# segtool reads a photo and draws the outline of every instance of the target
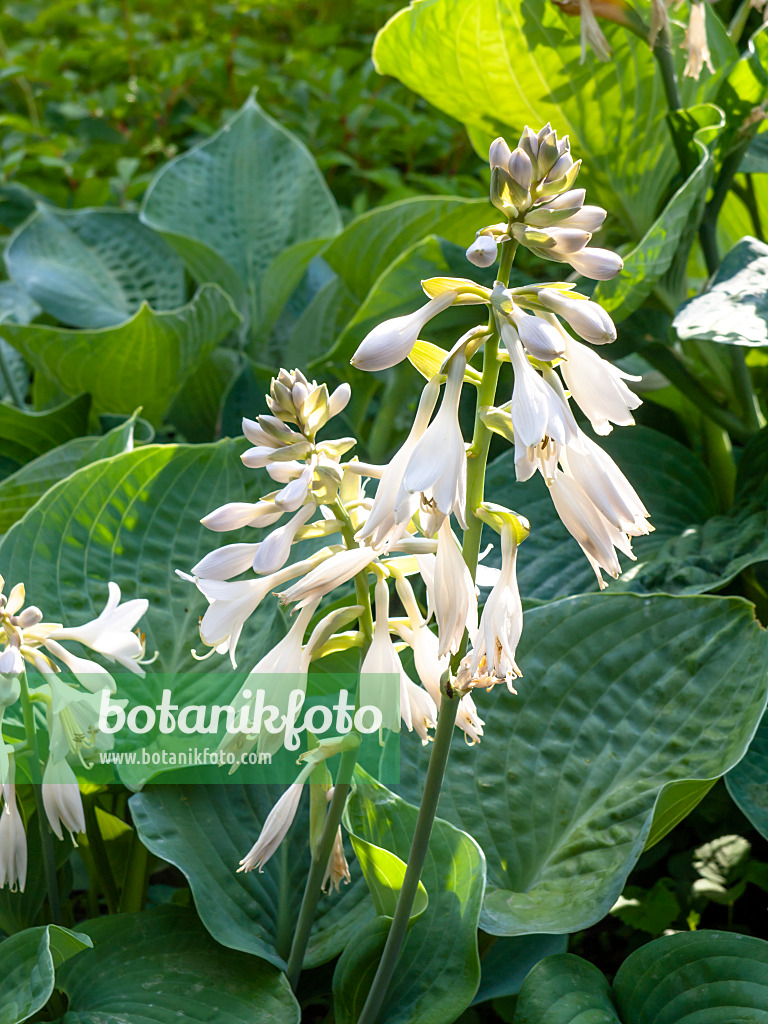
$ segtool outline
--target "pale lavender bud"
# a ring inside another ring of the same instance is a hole
[[[616,329],[610,317],[597,303],[581,298],[572,298],[554,288],[541,288],[538,293],[539,301],[559,315],[584,339],[594,344],[604,344],[612,342],[616,339]]]
[[[510,156],[508,169],[511,176],[523,189],[529,189],[532,177],[532,163],[530,157],[522,148],[518,147],[514,151]]]
[[[510,158],[512,154],[508,145],[504,139],[500,137],[493,141],[489,150],[489,162],[491,170],[497,168],[508,169]]]
[[[623,268],[623,260],[616,253],[602,248],[590,247],[567,256],[567,262],[582,276],[595,280],[609,280],[616,276]]]
[[[498,244],[493,236],[480,234],[468,248],[466,252],[467,259],[475,266],[484,268],[489,267],[496,261],[498,253]]]

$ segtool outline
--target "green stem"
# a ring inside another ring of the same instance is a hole
[[[740,413],[748,427],[754,432],[760,430],[765,424],[754,390],[749,369],[746,363],[745,353],[743,347],[733,344],[729,349],[732,366],[732,379]]]
[[[148,851],[141,841],[134,826],[129,853],[127,861],[122,893],[119,904],[119,913],[135,913],[140,911],[144,908],[148,878]]]
[[[39,741],[34,716],[34,708],[27,682],[26,674],[23,670],[19,677],[21,703],[26,740],[31,752],[30,767],[43,860],[51,923],[62,924],[60,899],[58,887],[53,834],[49,826],[42,793],[42,774]]]
[[[306,883],[286,970],[288,980],[294,990],[297,986],[310,936],[311,929],[325,874],[350,787],[359,748],[355,747],[342,752],[333,795],[326,816],[325,823],[312,860]]]
[[[702,417],[701,421],[704,447],[704,460],[709,469],[715,483],[721,513],[725,513],[733,503],[735,487],[736,471],[729,434],[706,417]]]
[[[643,355],[655,368],[659,370],[698,408],[711,420],[730,433],[733,438],[743,444],[755,433],[737,416],[719,404],[699,380],[692,374],[672,349],[659,343],[651,343],[643,348]]]
[[[282,843],[280,849],[280,876],[278,898],[278,917],[275,942],[275,949],[279,956],[285,959],[291,948],[291,936],[293,929],[290,890],[291,886],[288,844]]]
[[[363,657],[373,637],[373,622],[367,568],[355,576],[356,602],[364,608],[359,618],[360,628],[364,635],[365,641],[361,655]],[[342,524],[341,533],[347,548],[354,548],[358,546],[354,536],[355,531],[354,526],[341,500],[337,498],[329,507],[337,518]]]
[[[653,52],[658,64],[669,110],[673,112],[681,109],[681,102],[671,45],[671,39],[668,26],[664,25],[659,33],[653,48]]]
[[[459,703],[458,695],[443,696],[421,802],[402,887],[400,891],[392,922],[373,982],[357,1024],[374,1024],[378,1017],[404,942],[433,826],[450,749]]]
[[[117,912],[119,900],[117,888],[96,814],[96,794],[89,794],[83,801],[84,815],[89,848],[100,884],[106,901],[109,913],[113,914]]]

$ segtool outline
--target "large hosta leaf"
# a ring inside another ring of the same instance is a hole
[[[701,340],[746,346],[768,346],[768,245],[748,236],[740,240],[725,257],[716,275],[707,291],[685,303],[675,316],[673,325],[680,338]]]
[[[84,434],[87,430],[90,401],[88,395],[81,395],[56,407],[42,412],[36,412],[20,409],[8,403],[0,403],[0,476],[13,473],[25,464],[65,442]]]
[[[0,973],[2,977],[2,992],[0,996],[0,1024],[19,1024],[42,1009],[48,1001],[53,991],[56,971],[65,961],[91,944],[90,937],[55,925],[49,925],[29,929],[18,933],[0,943]]]
[[[394,76],[444,111],[466,124],[477,146],[502,133],[512,142],[527,121],[535,130],[549,120],[560,134],[570,133],[573,151],[585,161],[584,182],[595,187],[592,197],[618,218],[631,238],[640,239],[656,217],[659,203],[678,167],[666,120],[667,106],[654,58],[646,43],[621,27],[601,22],[613,48],[613,59],[603,64],[590,54],[580,66],[579,18],[565,16],[543,0],[418,0],[397,14],[378,35],[373,57],[380,72]],[[738,55],[716,16],[708,11],[707,35],[717,73],[696,83],[682,77],[684,56],[678,48],[683,29],[673,26],[683,106],[711,99]]]
[[[768,718],[764,717],[753,738],[746,755],[726,776],[726,784],[731,795],[742,811],[752,824],[764,837],[768,838]]]
[[[761,939],[734,933],[702,931],[663,936],[639,948],[624,961],[615,977],[613,989],[597,968],[579,957],[568,954],[550,957],[533,968],[523,985],[514,1015],[514,1024],[700,1024],[764,1024],[768,1019],[768,986],[765,981],[768,964],[768,943]]]
[[[155,310],[175,309],[183,304],[186,296],[183,263],[163,238],[140,223],[135,214],[114,210],[93,210],[59,211],[42,205],[11,237],[5,256],[9,276],[50,314],[71,327],[98,328],[119,324],[134,314],[145,301]]]
[[[483,854],[473,839],[439,818],[434,825],[421,880],[429,896],[428,906],[410,926],[398,968],[383,1005],[382,1016],[389,1024],[406,1024],[417,1019],[422,1024],[448,1024],[470,1003],[477,989],[480,975],[476,930],[484,890],[485,866]],[[376,846],[390,851],[403,861],[407,859],[418,811],[358,769],[357,783],[345,810],[345,822],[354,832]],[[333,983],[336,1018],[339,1024],[354,1024],[362,1008],[389,928],[390,918],[379,916],[356,932],[339,960]]]
[[[242,538],[231,534],[209,533],[198,521],[214,507],[229,501],[254,500],[253,486],[238,457],[243,445],[227,440],[214,445],[151,445],[88,465],[52,487],[0,541],[0,560],[6,580],[26,582],[28,600],[42,607],[48,620],[75,623],[91,619],[104,607],[109,579],[120,584],[125,599],[142,596],[149,600],[149,610],[141,623],[150,653],[157,649],[159,656],[149,673],[176,672],[197,667],[189,649],[199,645],[198,620],[206,606],[201,594],[174,574],[176,567],[188,571],[208,550]],[[268,644],[277,603],[265,602],[245,629],[237,650],[242,666],[252,666]]]
[[[188,878],[200,918],[220,944],[250,953],[283,967],[289,948],[309,865],[307,796],[283,848],[267,862],[263,872],[236,873],[238,863],[255,841],[266,817],[285,787],[234,784],[223,786],[154,786],[131,798],[131,813],[142,840],[151,851],[178,867]],[[353,861],[354,881],[337,895],[322,896],[305,961],[307,967],[321,963],[338,954],[353,933],[373,912],[362,877]]]
[[[297,243],[336,235],[341,226],[339,211],[311,154],[301,142],[264,113],[252,96],[222,129],[205,142],[167,164],[156,177],[146,195],[141,215],[143,222],[158,231],[173,245],[198,281],[216,281],[228,291],[244,314],[249,314],[254,328],[259,322],[267,300],[261,295],[265,272],[282,251]],[[315,252],[311,245],[300,256],[304,266]]]
[[[0,534],[5,532],[54,484],[70,475],[76,470],[99,460],[132,449],[134,417],[130,417],[103,436],[77,437],[32,460],[0,482]]]
[[[468,749],[457,736],[439,813],[477,838],[489,861],[489,889],[480,925],[494,934],[573,931],[597,921],[612,905],[645,844],[658,795],[664,786],[686,779],[711,779],[724,773],[742,757],[764,707],[768,685],[765,674],[766,634],[754,619],[751,606],[741,599],[649,597],[603,594],[559,600],[527,611],[518,661],[524,673],[516,698],[500,687],[477,701],[486,726],[481,745]],[[427,754],[405,737],[402,748],[413,768],[404,774],[406,794],[417,796]]]
[[[223,1024],[298,1024],[301,1011],[284,976],[273,967],[246,955],[221,948],[206,934],[193,911],[166,906],[139,914],[107,917],[88,922],[81,927],[93,941],[93,949],[82,953],[60,972],[57,981],[69,1000],[63,1020],[67,1024],[174,1024],[182,1018],[190,1024],[208,1024],[214,1020]]]
[[[144,415],[154,423],[158,421],[183,383],[220,341],[236,327],[240,319],[228,296],[215,284],[201,287],[188,305],[172,311],[156,312],[145,304],[128,320],[118,326],[95,329],[72,330],[39,325],[1,325],[0,332],[27,360],[52,378],[65,393],[72,395],[87,391],[92,396],[94,412],[131,412],[143,405]]]

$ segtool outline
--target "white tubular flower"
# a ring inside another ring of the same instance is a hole
[[[629,557],[634,559],[628,537],[609,523],[576,480],[559,470],[550,485],[550,493],[559,517],[568,531],[580,545],[596,575],[601,590],[607,585],[602,578],[601,569],[616,579],[621,574],[621,568],[615,548],[619,549]]]
[[[351,364],[357,369],[370,372],[387,369],[399,363],[407,357],[417,340],[420,332],[427,322],[444,309],[453,304],[458,295],[458,291],[448,291],[430,300],[422,307],[411,314],[391,319],[378,325],[361,342],[351,360]]]
[[[529,353],[537,359],[544,361],[550,361],[562,357],[565,352],[565,343],[559,331],[549,323],[540,317],[528,314],[513,302],[512,311],[509,315],[517,331],[521,341]]]
[[[298,609],[323,596],[352,578],[369,564],[377,559],[377,553],[372,547],[363,546],[336,553],[312,570],[300,581],[278,595],[282,604],[297,603]]]
[[[253,559],[252,566],[255,572],[262,575],[276,572],[284,566],[290,555],[295,536],[298,530],[307,523],[316,510],[314,504],[309,504],[300,509],[287,523],[275,530],[259,545]]]
[[[238,575],[252,567],[253,561],[261,545],[257,543],[247,544],[248,543],[226,545],[208,554],[195,565],[192,570],[192,575],[201,579],[207,579],[224,581]]]
[[[313,477],[314,466],[310,464],[305,467],[297,478],[291,481],[276,494],[274,498],[275,505],[287,512],[293,512],[300,508],[307,500]]]
[[[449,653],[458,653],[468,620],[471,624],[470,633],[477,629],[477,599],[470,574],[451,529],[450,518],[445,518],[438,531],[438,543],[435,567],[433,596],[435,615],[438,627],[438,659]]]
[[[392,675],[401,680],[403,673],[402,665],[389,633],[389,591],[386,579],[378,579],[375,589],[375,619],[373,637],[360,670],[360,704],[377,707],[382,713],[381,730],[388,729],[394,732],[399,732],[402,708],[398,708],[397,696],[402,688],[399,684],[393,693],[391,687]]]
[[[437,717],[437,707],[431,696],[420,686],[414,683],[405,672],[401,672],[400,696],[402,720],[409,732],[415,730],[421,739],[422,745],[426,745],[430,741],[429,729],[436,727]]]
[[[362,529],[358,533],[355,539],[364,540],[370,537],[373,547],[377,548],[384,544],[391,532],[395,527],[395,506],[401,486],[403,475],[415,446],[426,430],[440,392],[440,386],[437,379],[433,378],[423,389],[416,415],[410,432],[403,445],[385,468],[378,485],[372,509]]]
[[[226,504],[211,512],[200,521],[202,525],[215,532],[224,532],[239,529],[245,526],[258,527],[265,527],[273,524],[282,516],[285,510],[276,506],[273,502],[263,500],[255,503],[232,502]]]
[[[565,382],[574,400],[588,419],[597,434],[606,435],[612,431],[611,423],[619,425],[633,425],[635,421],[630,411],[642,405],[641,399],[628,388],[624,381],[641,379],[625,373],[584,345],[566,336],[566,357],[561,369]]]
[[[18,891],[23,892],[25,887],[27,870],[27,849],[25,829],[17,804],[14,784],[5,782],[2,786],[3,804],[0,813],[0,889],[7,884],[12,892]]]
[[[441,696],[440,685],[441,678],[449,666],[449,656],[438,657],[438,637],[428,628],[421,615],[411,585],[405,577],[398,575],[396,579],[396,588],[409,620],[409,629],[400,631],[403,638],[413,650],[415,668],[420,681],[439,710]]]
[[[210,579],[199,579],[195,581],[199,589],[210,603],[200,622],[200,637],[208,647],[218,647],[227,644],[233,668],[237,668],[235,657],[236,646],[245,623],[280,580],[274,574],[259,579],[230,582],[226,582]]]
[[[510,410],[515,438],[516,450],[516,465],[519,461],[516,449],[529,449],[529,455],[541,445],[550,441],[562,446],[576,440],[578,429],[572,414],[561,398],[531,365],[513,329],[503,321],[500,326],[501,339],[510,356],[514,372],[514,384]]]
[[[604,62],[610,60],[612,49],[599,26],[592,10],[591,0],[580,0],[579,7],[581,22],[581,51],[580,64],[585,62],[588,47],[592,49],[598,59]]]
[[[331,892],[338,892],[342,881],[347,885],[351,880],[349,869],[344,851],[342,830],[339,825],[336,835],[321,888],[325,893],[330,882]]]
[[[467,259],[474,265],[481,268],[485,268],[489,267],[496,261],[498,253],[498,245],[495,238],[491,235],[482,234],[478,234],[474,242],[467,248],[466,253]]]
[[[80,683],[93,693],[99,692],[106,687],[113,695],[116,691],[116,684],[110,673],[96,662],[78,657],[64,648],[53,639],[50,638],[44,641],[45,648],[59,661],[63,664],[73,673]],[[144,675],[143,671],[139,674]]]
[[[669,30],[669,21],[667,7],[667,0],[651,0],[651,20],[649,38],[649,45],[652,49],[656,42],[658,35],[665,29]]]
[[[303,782],[294,782],[283,794],[267,816],[257,841],[248,853],[240,862],[238,872],[249,872],[256,868],[261,872],[265,863],[272,857],[285,837],[294,819],[303,790]]]
[[[294,480],[299,477],[304,473],[306,466],[305,462],[291,461],[285,462],[271,462],[265,468],[271,479],[282,484],[286,484]]]
[[[414,512],[410,496],[419,493],[423,496],[422,503],[443,516],[455,515],[462,528],[466,528],[465,514],[467,462],[465,445],[458,419],[458,412],[466,362],[464,354],[458,351],[449,361],[445,391],[439,411],[413,450],[407,464],[396,504],[395,517],[397,522],[407,521]]]
[[[699,78],[705,65],[712,74],[714,70],[707,41],[706,26],[706,12],[704,2],[700,0],[692,0],[688,27],[685,44],[688,51],[688,59],[684,71],[684,75],[695,79]]]
[[[565,320],[580,337],[594,344],[606,344],[616,340],[616,328],[610,317],[597,303],[581,297],[573,298],[553,288],[540,288],[537,296],[540,302]]]
[[[501,537],[502,549],[502,565],[500,574],[485,604],[474,643],[470,664],[470,671],[473,677],[477,674],[484,658],[486,663],[485,673],[497,680],[506,682],[510,692],[515,693],[512,680],[523,675],[515,660],[517,646],[522,635],[523,613],[516,575],[517,542],[514,525],[505,522],[502,527]]]
[[[79,786],[75,775],[68,763],[64,760],[54,762],[50,757],[45,768],[42,787],[43,802],[47,818],[54,833],[59,839],[63,839],[62,825],[69,833],[72,841],[76,846],[75,835],[86,832],[83,806]]]
[[[560,455],[567,474],[572,476],[603,516],[614,528],[630,536],[648,535],[654,528],[647,522],[649,514],[633,487],[610,456],[582,432],[580,446]]]
[[[97,618],[77,627],[60,628],[48,636],[54,640],[74,640],[97,652],[135,674],[144,676],[144,670],[136,663],[144,652],[142,641],[133,631],[141,617],[146,614],[149,602],[145,599],[132,599],[120,605],[121,593],[120,588],[115,582],[108,582],[109,594],[107,604]]]
[[[564,256],[564,260],[572,266],[581,275],[593,280],[609,280],[616,276],[623,268],[623,261],[619,255],[609,250],[596,247],[585,247],[579,251]]]
[[[0,655],[0,675],[7,679],[14,679],[20,674],[23,669],[23,659],[18,648],[14,646],[7,646]]]

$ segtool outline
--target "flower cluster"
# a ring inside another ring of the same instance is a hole
[[[555,509],[593,567],[601,588],[603,571],[616,578],[621,570],[617,550],[632,558],[631,538],[649,532],[646,508],[614,462],[579,426],[570,405],[574,400],[597,434],[607,434],[614,424],[630,424],[639,400],[626,384],[628,377],[593,350],[616,339],[615,326],[602,308],[564,281],[510,288],[499,280],[491,290],[468,279],[436,278],[421,282],[428,301],[414,313],[378,324],[360,343],[351,361],[360,371],[383,371],[410,357],[426,378],[411,429],[386,466],[342,459],[356,442],[352,438],[320,441],[316,432],[345,407],[351,395],[345,384],[332,393],[297,371],[281,370],[266,399],[271,413],[243,422],[244,433],[253,446],[241,456],[246,466],[264,469],[281,487],[252,504],[231,502],[201,520],[213,531],[251,526],[275,528],[255,544],[230,544],[205,556],[186,578],[194,582],[210,603],[200,622],[201,639],[213,650],[232,657],[245,622],[271,591],[296,613],[288,635],[253,668],[236,701],[241,709],[254,699],[253,674],[263,676],[272,703],[287,709],[288,690],[306,678],[312,661],[355,646],[361,649],[360,703],[381,707],[384,727],[396,732],[401,720],[427,743],[445,697],[459,697],[456,721],[470,743],[480,740],[484,727],[471,691],[505,682],[511,692],[521,672],[515,657],[524,622],[516,575],[517,549],[529,532],[527,520],[493,501],[468,501],[468,452],[458,416],[464,388],[484,381],[470,361],[486,345],[512,364],[515,385],[507,403],[477,408],[479,424],[514,443],[517,480],[525,481],[539,470],[548,486]],[[618,273],[623,263],[615,253],[588,245],[604,221],[605,210],[584,204],[585,190],[572,188],[580,167],[549,124],[537,134],[526,128],[514,151],[500,138],[491,146],[492,201],[507,219],[480,231],[467,256],[482,267],[521,244],[546,260],[567,264],[586,276],[603,280]],[[480,616],[476,588],[455,529],[467,532],[478,519],[501,536],[501,566]],[[489,323],[471,328],[447,352],[419,341],[419,334],[435,315],[452,305],[484,305]],[[275,808],[240,869],[260,868],[283,838],[297,809],[306,768]],[[239,734],[237,750],[272,750],[281,737]],[[321,612],[320,601],[354,579],[356,595]],[[314,539],[325,545],[291,560],[293,545]],[[387,688],[399,679],[399,716]],[[407,672],[402,651],[409,650],[414,672]],[[279,677],[291,673],[290,687]],[[249,579],[232,578],[250,570]]]
[[[65,829],[72,837],[85,830],[82,802],[77,781],[68,759],[76,759],[86,766],[96,751],[109,748],[114,738],[98,731],[101,691],[115,692],[117,686],[111,674],[99,663],[72,653],[63,643],[77,642],[137,675],[145,674],[140,662],[144,652],[143,639],[132,631],[149,605],[143,598],[120,603],[120,587],[110,581],[108,602],[97,618],[78,627],[65,627],[59,623],[46,623],[39,607],[25,604],[25,586],[18,582],[6,596],[0,576],[0,642],[4,645],[0,657],[0,728],[7,709],[21,700],[40,703],[45,707],[49,734],[49,750],[43,774],[42,795],[46,816],[54,833],[61,839]],[[24,889],[27,861],[25,828],[18,807],[14,781],[16,758],[25,754],[35,755],[30,736],[19,745],[0,743],[0,779],[3,803],[0,812],[0,886]],[[26,679],[27,665],[39,671],[45,683],[30,692]],[[79,685],[72,685],[60,677],[64,669],[73,675]]]

